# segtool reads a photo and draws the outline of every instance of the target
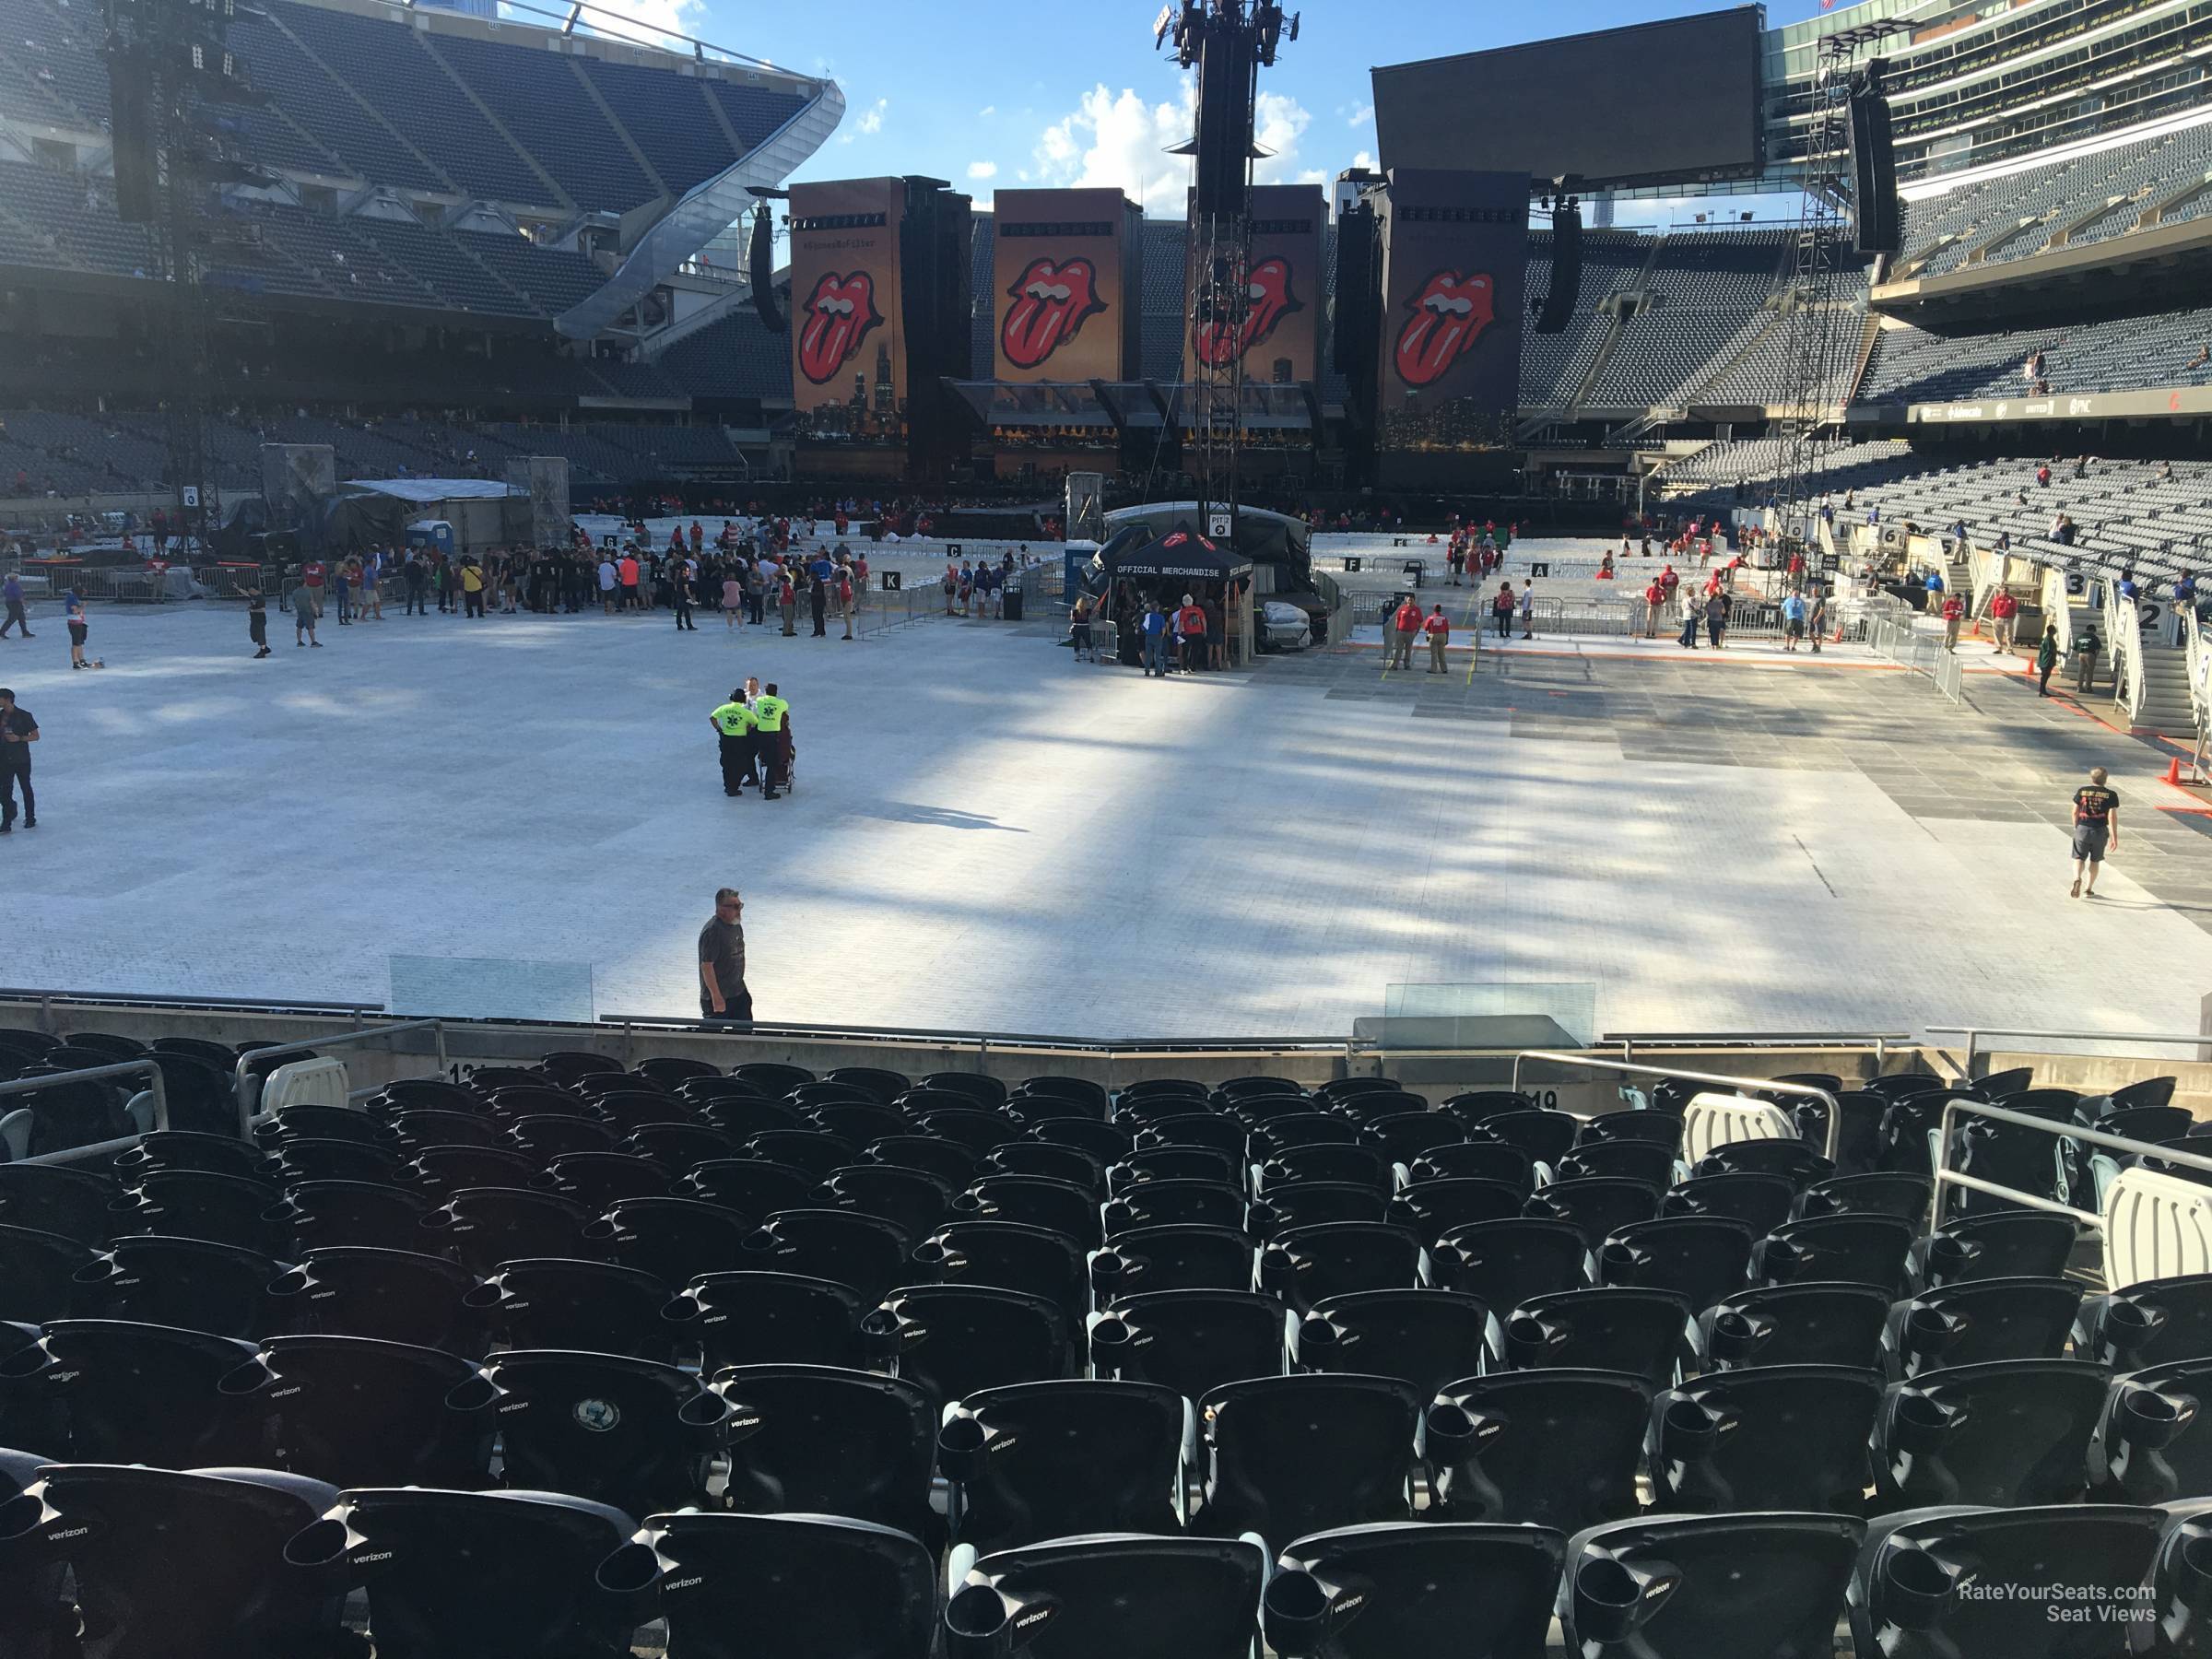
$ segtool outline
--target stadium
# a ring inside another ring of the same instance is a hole
[[[855,56],[809,72],[606,8],[450,0],[0,0],[0,1659],[2137,1659],[2212,1653],[2212,7],[2195,0],[1794,0],[1532,38],[1240,0],[1174,3],[1098,79],[1175,88],[1171,193],[1095,168],[969,191],[863,136]],[[1266,154],[1261,100],[1288,78],[1372,112],[1374,152]],[[933,87],[913,18],[880,41],[947,111],[992,80]]]

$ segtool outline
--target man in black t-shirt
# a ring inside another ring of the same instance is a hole
[[[715,914],[700,930],[698,950],[699,972],[702,1019],[712,1022],[751,1022],[752,1002],[745,982],[745,942],[741,924],[742,899],[736,888],[724,888],[717,890]]]
[[[0,833],[12,832],[17,811],[15,794],[18,786],[22,795],[22,810],[26,829],[37,826],[35,800],[31,785],[30,745],[39,740],[39,729],[34,716],[16,703],[12,690],[0,688]]]
[[[2118,814],[2119,794],[2107,785],[2107,771],[2099,767],[2090,771],[2088,783],[2075,793],[2073,853],[2076,872],[2070,895],[2093,897],[2095,882],[2106,853],[2119,851]]]

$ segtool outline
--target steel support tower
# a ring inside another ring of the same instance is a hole
[[[1859,348],[1862,322],[1852,300],[1855,286],[1841,279],[1853,259],[1853,177],[1850,147],[1850,100],[1862,53],[1909,25],[1891,18],[1823,36],[1818,42],[1806,139],[1801,214],[1792,252],[1793,269],[1778,299],[1783,331],[1779,378],[1766,401],[1780,411],[1775,434],[1781,441],[1768,496],[1781,516],[1784,547],[1808,540],[1823,460],[1841,428],[1843,384]]]
[[[1192,365],[1186,415],[1193,448],[1186,460],[1194,477],[1202,529],[1235,536],[1244,429],[1242,339],[1251,305],[1252,188],[1258,72],[1274,65],[1280,42],[1297,38],[1299,18],[1270,0],[1188,0],[1164,7],[1155,24],[1155,44],[1171,39],[1180,65],[1197,70],[1196,131],[1177,152],[1194,157],[1189,222],[1186,358]]]

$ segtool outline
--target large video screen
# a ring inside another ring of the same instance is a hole
[[[1392,171],[1382,206],[1383,255],[1381,335],[1378,343],[1378,446],[1383,450],[1482,448],[1500,441],[1517,406],[1528,207],[1525,180],[1518,173],[1400,169]]]
[[[1526,172],[1541,180],[1573,174],[1589,182],[1639,183],[1750,174],[1760,166],[1760,7],[1745,7],[1374,69],[1372,82],[1382,167]]]

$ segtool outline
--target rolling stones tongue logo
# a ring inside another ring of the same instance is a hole
[[[845,275],[833,272],[823,274],[805,304],[806,321],[798,335],[798,365],[806,381],[823,385],[855,356],[865,335],[883,321],[874,303],[872,276],[863,270]]]
[[[1108,308],[1095,294],[1095,271],[1090,260],[1078,257],[1057,263],[1045,256],[1033,260],[1007,291],[1011,302],[1002,321],[1000,346],[1008,362],[1024,370],[1039,367],[1064,345],[1075,338],[1087,318]]]
[[[1253,265],[1249,272],[1247,310],[1241,342],[1232,321],[1218,318],[1194,324],[1193,343],[1197,360],[1209,367],[1221,367],[1265,342],[1286,315],[1304,308],[1290,288],[1292,274],[1288,260],[1275,255]]]
[[[1398,332],[1394,351],[1395,371],[1403,382],[1418,388],[1440,380],[1493,322],[1493,282],[1488,273],[1463,274],[1448,269],[1433,272],[1409,301],[1409,314]]]

